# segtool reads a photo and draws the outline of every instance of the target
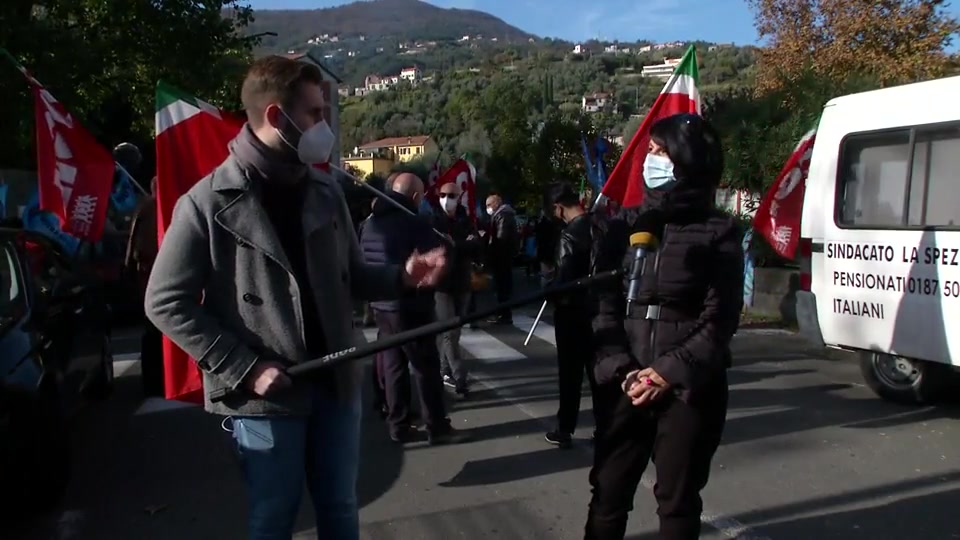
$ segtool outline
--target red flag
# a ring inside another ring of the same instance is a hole
[[[695,46],[690,46],[680,61],[645,118],[622,154],[601,191],[603,197],[616,201],[621,207],[632,207],[640,205],[643,199],[643,183],[642,168],[648,150],[650,129],[654,123],[663,118],[682,113],[691,113],[700,114],[701,109],[698,88],[698,66]]]
[[[459,204],[464,207],[472,220],[476,222],[476,171],[473,165],[465,159],[461,158],[456,162],[439,177],[436,182],[434,192],[438,193],[439,188],[444,184],[452,182],[456,183],[460,186],[462,194]]]
[[[228,157],[228,143],[238,134],[244,123],[242,119],[233,116],[161,82],[157,86],[156,132],[158,234],[160,243],[172,217],[173,208],[180,196],[187,192],[194,184],[209,174]],[[203,403],[202,376],[196,364],[189,356],[166,337],[163,338],[165,398],[197,403]]]
[[[64,231],[82,240],[93,242],[99,241],[102,235],[115,171],[115,163],[109,151],[98,143],[90,133],[35,79],[21,66],[17,66],[30,82],[34,96],[37,152],[39,206],[59,218]]]
[[[761,201],[753,220],[754,229],[761,234],[781,257],[793,259],[798,245],[805,185],[809,170],[810,161],[816,136],[816,127],[803,136],[776,179]]]

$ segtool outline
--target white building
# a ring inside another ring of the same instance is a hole
[[[641,76],[647,78],[652,78],[667,79],[672,75],[677,65],[680,63],[681,59],[668,59],[670,58],[664,60],[664,64],[659,64],[643,66]]]
[[[422,73],[421,69],[417,66],[413,66],[411,67],[403,68],[399,74],[399,78],[414,84],[418,83],[422,78]]]
[[[582,102],[581,107],[584,112],[589,113],[594,113],[602,111],[612,104],[613,100],[613,95],[606,93],[593,93],[595,94],[584,95],[582,98]]]

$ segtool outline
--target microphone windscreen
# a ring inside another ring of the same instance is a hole
[[[637,232],[630,235],[629,242],[631,247],[641,246],[648,247],[656,244],[656,238],[652,232]]]

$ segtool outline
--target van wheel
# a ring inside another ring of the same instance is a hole
[[[939,398],[954,376],[951,367],[942,364],[876,352],[862,351],[860,355],[860,369],[866,383],[879,397],[893,402],[905,404],[928,404]]]

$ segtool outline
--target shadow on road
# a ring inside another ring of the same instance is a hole
[[[956,503],[960,498],[960,471],[946,474],[920,477],[871,488],[758,510],[736,516],[739,521],[750,525],[755,534],[779,540],[851,540],[898,539],[908,540],[924,538],[943,539],[960,538],[960,523],[956,519]],[[632,535],[625,540],[657,540],[656,534]],[[706,525],[703,532],[710,531]]]

